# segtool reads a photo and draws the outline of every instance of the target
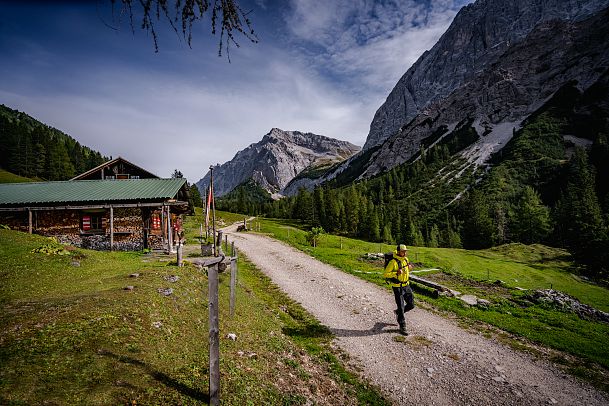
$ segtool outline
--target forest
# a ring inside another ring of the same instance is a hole
[[[15,174],[37,180],[67,180],[101,164],[109,159],[98,152],[84,146],[68,135],[58,130],[48,126],[21,112],[0,105],[0,149],[0,167]]]

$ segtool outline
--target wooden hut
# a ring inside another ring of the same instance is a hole
[[[4,224],[13,229],[55,237],[62,243],[68,243],[85,248],[119,250],[164,249],[171,251],[182,215],[188,211],[188,192],[186,179],[161,179],[121,158],[117,158],[86,173],[68,181],[0,184],[0,224]],[[79,180],[91,176],[96,180]],[[120,179],[119,175],[129,175]]]

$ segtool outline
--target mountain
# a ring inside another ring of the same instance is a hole
[[[522,41],[536,27],[541,23],[554,20],[571,21],[579,21],[606,7],[607,0],[480,0],[462,8],[448,29],[430,51],[425,52],[402,77],[388,96],[386,102],[376,111],[363,151],[381,144],[387,139],[397,133],[399,129],[410,122],[418,113],[431,104],[446,97],[454,91],[478,76],[481,71],[486,70],[516,44]]]
[[[607,37],[605,1],[517,1],[479,0],[460,11],[447,31],[430,51],[423,54],[400,80],[373,119],[370,132],[362,152],[334,170],[325,179],[338,179],[340,184],[377,175],[415,158],[420,152],[443,139],[455,138],[456,134],[469,133],[468,139],[459,141],[459,148],[450,152],[466,155],[470,163],[482,165],[508,142],[521,123],[568,83],[575,83],[581,93],[601,78],[607,68],[609,44]]]
[[[252,180],[263,189],[274,195],[292,194],[297,191],[298,187],[307,185],[309,179],[321,176],[329,167],[350,157],[359,151],[361,148],[348,142],[310,133],[304,133],[296,131],[284,131],[274,127],[260,142],[252,144],[235,155],[232,160],[221,165],[214,166],[214,186],[215,196],[222,196],[230,192],[238,186]],[[196,185],[202,193],[207,189],[210,179],[209,171]]]

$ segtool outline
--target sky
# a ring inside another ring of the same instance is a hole
[[[424,51],[430,49],[448,27],[459,9],[471,0],[240,0],[239,4],[247,12],[258,39],[256,44],[237,34],[238,47],[230,47],[230,61],[225,53],[218,57],[219,36],[211,34],[209,19],[202,20],[193,29],[191,46],[163,20],[155,22],[158,38],[158,53],[151,34],[140,28],[139,13],[135,8],[134,29],[116,5],[114,15],[110,0],[16,1],[0,0],[0,103],[23,112],[70,135],[81,143],[109,157],[121,156],[161,177],[169,177],[177,168],[192,184],[203,177],[211,165],[222,164],[232,159],[237,152],[258,141],[273,128],[319,134],[363,146],[373,117],[399,79]]]

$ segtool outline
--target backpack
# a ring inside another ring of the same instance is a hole
[[[393,254],[394,253],[390,252],[388,253],[384,253],[384,265],[383,269],[386,269],[389,262],[393,259]],[[385,282],[389,284],[394,283],[400,283],[400,281],[396,278],[385,278]],[[396,261],[398,265],[399,268],[400,266],[400,262]]]

